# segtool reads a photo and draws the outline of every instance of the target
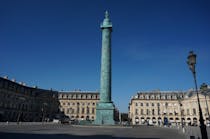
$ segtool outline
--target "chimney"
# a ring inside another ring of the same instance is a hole
[[[16,80],[14,78],[10,81],[16,82]]]

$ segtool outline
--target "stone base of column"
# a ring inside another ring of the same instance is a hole
[[[100,102],[98,104],[97,102],[96,109],[96,118],[94,122],[95,125],[115,125],[114,116],[114,106],[112,102],[108,103]]]

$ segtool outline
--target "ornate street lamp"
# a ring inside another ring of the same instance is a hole
[[[198,105],[199,111],[199,115],[200,127],[202,139],[208,139],[206,128],[206,126],[205,126],[203,117],[202,110],[200,105],[200,101],[198,93],[197,85],[196,74],[195,66],[196,62],[196,54],[193,53],[193,51],[190,51],[188,58],[187,56],[188,59],[187,63],[189,67],[189,68],[192,72],[194,80],[196,90]]]

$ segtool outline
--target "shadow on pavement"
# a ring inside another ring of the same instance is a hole
[[[115,137],[108,135],[95,135],[83,136],[67,134],[36,134],[20,133],[10,133],[0,132],[0,137],[3,139],[22,139],[20,138],[25,139],[85,139],[83,138],[88,139],[160,139],[158,138],[139,138],[123,137]]]

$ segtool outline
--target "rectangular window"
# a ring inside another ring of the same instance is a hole
[[[158,107],[158,115],[160,115],[160,109]]]
[[[87,114],[89,114],[89,107],[87,107]]]
[[[82,108],[82,114],[86,113],[85,112],[85,110],[86,109]]]
[[[92,114],[95,114],[95,108],[92,108]]]
[[[141,109],[141,115],[144,115],[144,111],[145,110]]]
[[[80,110],[78,106],[77,109],[77,114],[80,113]]]
[[[135,109],[135,114],[138,115],[138,109]]]
[[[196,115],[196,109],[194,107],[193,111],[193,115]]]
[[[190,115],[189,109],[187,109],[187,115]]]
[[[155,115],[155,111],[156,110],[152,109],[152,115]]]
[[[181,114],[183,117],[184,114],[184,110],[181,110]]]
[[[150,115],[149,110],[148,108],[146,111],[147,116],[148,115]]]

